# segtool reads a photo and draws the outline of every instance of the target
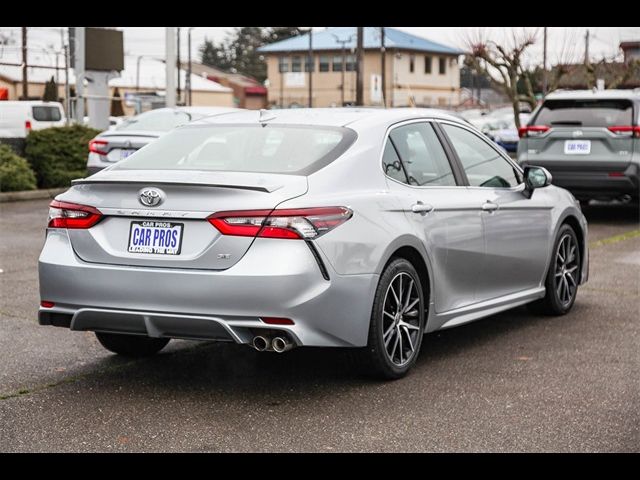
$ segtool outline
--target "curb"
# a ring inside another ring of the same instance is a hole
[[[0,203],[42,199],[53,199],[57,195],[69,189],[66,187],[64,188],[58,188],[35,190],[12,192],[6,192],[0,193]]]

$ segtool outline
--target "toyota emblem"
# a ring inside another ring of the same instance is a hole
[[[144,206],[153,207],[160,205],[164,200],[165,197],[164,192],[156,188],[145,188],[139,191],[139,200]]]

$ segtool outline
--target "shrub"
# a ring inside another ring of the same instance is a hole
[[[26,140],[25,154],[27,159],[36,173],[38,186],[42,188],[63,187],[68,187],[71,180],[86,176],[86,166],[88,155],[88,142],[101,131],[80,125],[64,126],[31,131]]]
[[[0,145],[0,191],[4,192],[9,191],[15,191],[32,190],[36,188],[36,179],[34,173],[25,159],[15,154],[12,148],[7,145]]]

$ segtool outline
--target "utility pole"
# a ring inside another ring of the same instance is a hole
[[[84,120],[85,104],[84,88],[85,70],[85,27],[75,27],[74,42],[74,69],[76,81],[76,90],[75,121],[80,124],[83,124]]]
[[[180,105],[181,101],[181,75],[180,52],[180,36],[181,28],[177,26],[177,58],[176,62],[177,72],[177,101]]]
[[[176,107],[176,87],[175,74],[176,62],[175,45],[176,47],[175,38],[175,32],[174,27],[165,27],[165,50],[166,60],[165,64],[166,68],[166,72],[165,99],[166,107]]]
[[[308,69],[309,90],[308,93],[308,107],[311,108],[313,107],[312,90],[312,79],[314,63],[313,59],[312,26],[309,29],[309,42],[308,63],[307,61]]]
[[[27,27],[22,27],[22,95],[24,100],[28,100],[28,81],[27,58]]]
[[[364,50],[363,46],[364,34],[364,27],[357,27],[357,53],[356,51],[357,59],[356,84],[356,106],[363,106],[363,61],[363,54]]]
[[[586,32],[585,39],[585,47],[584,64],[587,65],[589,64],[589,37],[590,33],[588,29]]]
[[[386,109],[386,64],[385,41],[385,27],[380,27],[381,41],[381,84],[383,105]]]
[[[188,66],[185,86],[187,94],[187,101],[189,106],[193,105],[192,104],[191,78],[192,69],[191,50],[191,32],[196,27],[190,27],[188,30]]]
[[[548,86],[547,62],[547,27],[544,27],[543,42],[543,97],[546,97]]]

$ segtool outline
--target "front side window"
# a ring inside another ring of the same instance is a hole
[[[493,148],[481,138],[467,130],[453,125],[443,124],[442,127],[448,136],[452,145],[456,152],[471,186],[494,188],[509,188],[517,186],[521,182],[519,172]]]
[[[113,168],[120,170],[138,169],[143,170],[195,170],[241,172],[272,173],[307,175],[326,165],[340,156],[355,141],[356,135],[352,129],[333,127],[282,125],[233,125],[213,124],[188,126],[168,133],[116,164]]]
[[[449,162],[445,152],[431,124],[423,122],[406,125],[396,128],[389,134],[390,142],[399,156],[408,176],[408,181],[404,182],[416,186],[455,186],[456,182]]]

